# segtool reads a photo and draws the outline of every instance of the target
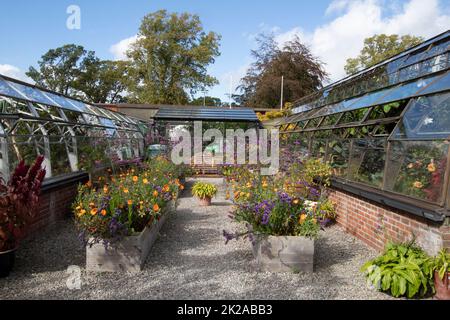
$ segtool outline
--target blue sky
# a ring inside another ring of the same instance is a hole
[[[231,0],[216,1],[210,0],[167,0],[163,1],[147,0],[46,0],[34,1],[17,0],[2,2],[0,25],[0,73],[24,79],[24,73],[30,65],[35,65],[41,55],[49,49],[69,43],[76,43],[96,52],[102,59],[119,59],[128,44],[136,34],[142,17],[147,13],[161,9],[178,12],[191,12],[199,15],[206,31],[215,31],[221,35],[221,55],[209,69],[210,73],[219,79],[221,84],[210,90],[207,95],[217,96],[227,101],[226,95],[229,91],[231,76],[235,87],[251,61],[250,50],[255,48],[254,36],[261,32],[273,32],[280,44],[297,34],[309,45],[314,54],[320,57],[334,80],[344,76],[343,67],[347,58],[355,55],[361,50],[363,38],[378,33],[412,34],[430,37],[450,28],[450,0],[305,0],[247,0],[243,1]],[[68,5],[78,5],[81,10],[81,30],[66,29],[67,10]]]

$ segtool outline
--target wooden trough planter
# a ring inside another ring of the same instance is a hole
[[[91,247],[87,245],[86,249],[86,270],[98,272],[137,272],[141,271],[149,253],[158,236],[160,230],[170,213],[176,211],[176,200],[172,200],[164,210],[165,210],[159,221],[146,228],[138,234],[124,238],[119,243],[106,247],[101,243],[95,244]]]
[[[305,237],[289,236],[269,236],[255,235],[255,241],[253,245],[253,253],[256,259],[258,266],[262,271],[273,272],[313,272],[314,258],[314,240]]]

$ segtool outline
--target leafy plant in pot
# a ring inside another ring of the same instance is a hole
[[[440,300],[450,300],[450,253],[448,253],[446,249],[443,249],[439,252],[438,256],[434,258],[434,263],[433,267],[434,273],[434,282],[436,293],[435,297]]]
[[[45,158],[39,155],[32,166],[26,165],[23,160],[19,163],[7,184],[0,177],[0,277],[4,277],[8,276],[13,267],[15,255],[19,242],[23,235],[23,231],[27,224],[34,215],[38,206],[39,196],[42,182],[45,176],[46,171],[42,167],[42,163]]]
[[[211,204],[211,199],[216,195],[218,191],[216,186],[212,184],[208,183],[200,182],[196,182],[193,187],[192,192],[193,195],[199,198],[201,207],[202,206],[210,206]]]

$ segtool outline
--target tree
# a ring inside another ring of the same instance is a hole
[[[238,88],[242,93],[236,100],[238,104],[250,107],[279,108],[281,93],[281,82],[282,76],[284,77],[283,94],[284,101],[288,101],[292,102],[309,94],[321,88],[323,81],[327,79],[327,73],[324,71],[322,62],[310,52],[309,48],[302,44],[298,36],[288,42],[280,49],[273,36],[261,34],[257,37],[258,49],[252,51],[252,56],[256,59],[247,71],[245,77],[241,79],[241,84]]]
[[[81,65],[92,63],[92,61],[96,59],[94,51],[87,51],[81,46],[73,44],[69,44],[58,48],[49,50],[48,52],[44,54],[38,62],[39,70],[38,70],[31,66],[26,74],[39,85],[60,93],[67,95],[76,95],[75,84],[81,73]]]
[[[43,55],[38,63],[40,69],[38,70],[31,66],[26,74],[31,78],[39,85],[60,93],[80,98],[95,103],[112,103],[125,101],[124,94],[127,84],[127,78],[129,71],[128,63],[123,61],[105,61],[101,60],[96,56],[94,51],[87,51],[81,46],[73,44],[69,44],[49,51]]]
[[[189,100],[189,96],[199,91],[218,83],[217,79],[207,74],[207,66],[214,62],[215,57],[219,56],[219,35],[213,32],[205,33],[198,16],[185,13],[179,14],[173,13],[169,15],[165,9],[144,16],[139,31],[137,40],[126,54],[130,59],[132,67],[131,77],[133,81],[130,89],[132,101],[144,103],[165,104],[186,104]]]
[[[129,64],[125,61],[112,61],[108,60],[102,61],[99,60],[92,63],[90,62],[83,66],[84,71],[76,82],[75,87],[84,94],[86,99],[95,103],[117,103],[126,101],[125,93],[128,85]]]
[[[424,38],[408,35],[401,36],[393,34],[395,35],[380,34],[364,39],[364,46],[359,55],[355,58],[349,58],[344,68],[347,74],[350,75],[364,69],[372,66],[401,52],[406,50],[424,41]]]
[[[220,98],[213,97],[209,96],[204,96],[206,97],[201,97],[194,99],[190,102],[191,105],[204,106],[202,105],[209,106],[213,106],[218,107],[222,106],[222,102]]]

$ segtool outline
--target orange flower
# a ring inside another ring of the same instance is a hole
[[[125,189],[124,187],[123,192],[127,194],[128,192],[129,194],[129,191],[126,187]]]
[[[131,199],[127,201],[127,203],[130,207],[133,203],[133,202]]]
[[[149,183],[148,179],[144,178],[143,181],[144,184],[148,184]]]
[[[181,185],[179,186],[180,190],[184,190],[184,185]]]
[[[107,212],[105,209],[102,209],[101,211],[101,215],[104,216],[106,216]]]
[[[300,223],[302,223],[306,220],[307,216],[306,214],[301,214],[300,217]]]
[[[137,182],[139,180],[138,176],[133,176],[132,180],[134,181],[132,182]]]
[[[435,162],[431,162],[427,167],[428,171],[432,173],[436,171],[436,167],[434,163]]]
[[[168,192],[170,189],[169,185],[166,184],[166,186],[165,184],[162,190],[164,192]]]
[[[155,197],[157,197],[159,193],[158,192],[157,190],[154,190],[153,195]]]
[[[159,205],[156,203],[153,205],[153,211],[158,212],[160,209]]]
[[[98,211],[96,208],[92,208],[94,209],[91,209],[90,214],[94,216],[95,215],[96,215]]]
[[[87,187],[90,188],[92,187],[92,185],[91,181],[88,181],[86,184]]]
[[[103,187],[103,191],[105,194],[108,193],[108,188],[109,187],[105,186]]]
[[[413,186],[418,189],[420,189],[424,186],[423,185],[420,181],[417,181],[413,183]]]

